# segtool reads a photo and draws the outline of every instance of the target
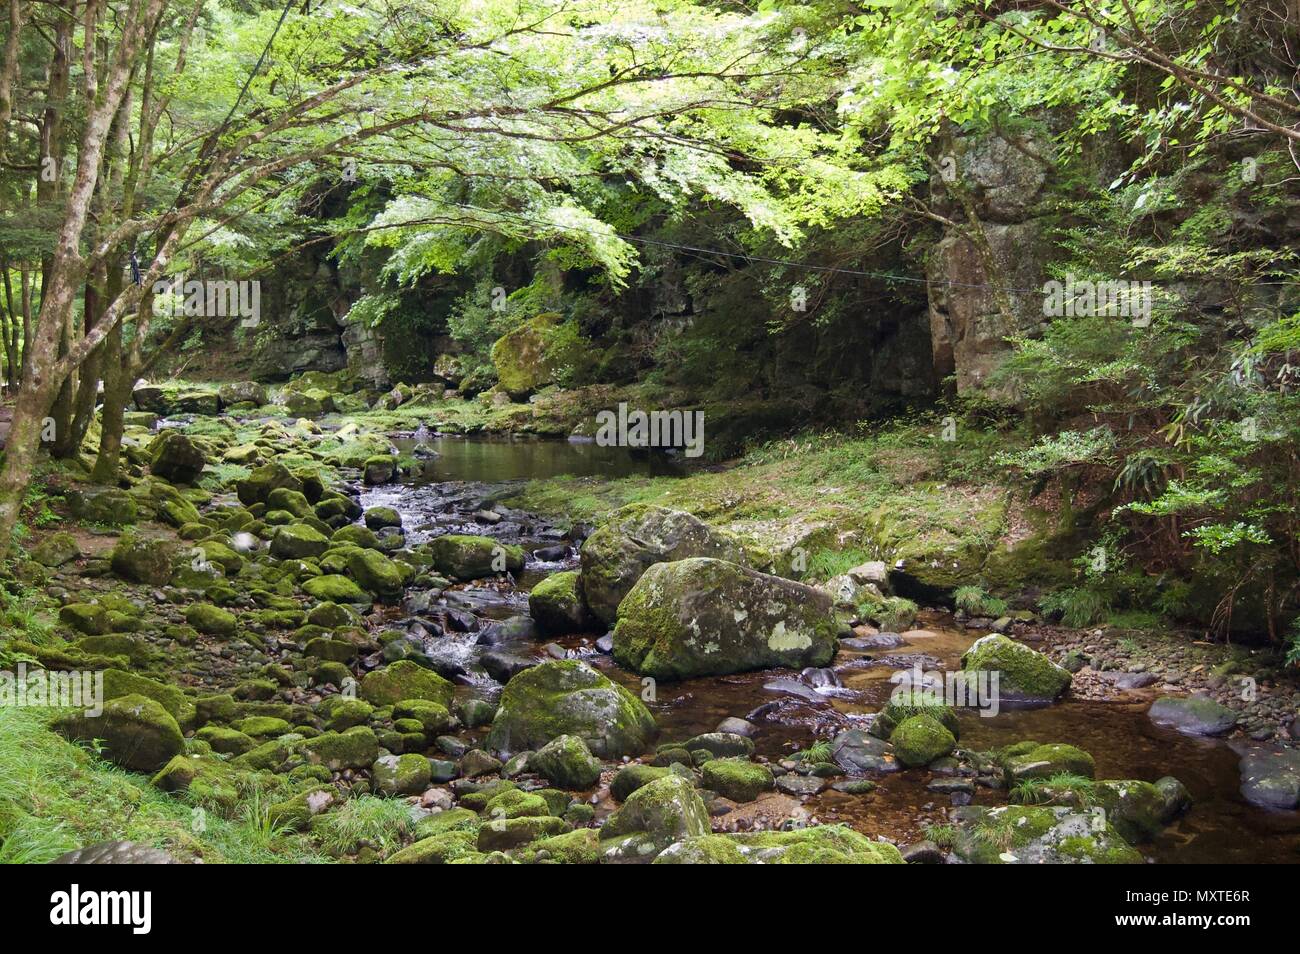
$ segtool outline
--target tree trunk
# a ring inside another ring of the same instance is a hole
[[[110,333],[104,344],[105,387],[101,418],[101,434],[97,457],[92,473],[92,481],[102,484],[115,484],[119,478],[120,456],[124,424],[124,411],[130,399],[133,382],[123,363],[120,323]]]

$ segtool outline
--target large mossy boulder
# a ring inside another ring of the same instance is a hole
[[[372,778],[376,791],[382,794],[394,796],[404,796],[420,794],[428,787],[431,777],[431,767],[428,757],[415,753],[382,756],[375,761],[372,767]]]
[[[899,848],[886,842],[878,842],[844,825],[816,825],[794,830],[698,836],[672,844],[655,858],[654,864],[904,864]]]
[[[563,735],[549,742],[528,757],[528,770],[542,776],[560,789],[579,790],[590,788],[600,779],[601,767],[581,738],[574,735]]]
[[[66,531],[59,531],[45,538],[31,550],[31,558],[37,563],[49,568],[57,568],[81,556],[81,549],[74,536]]]
[[[1004,636],[995,634],[982,637],[973,644],[961,658],[961,668],[972,684],[971,689],[984,687],[984,677],[978,674],[997,672],[998,676],[997,693],[1001,702],[1033,705],[1053,702],[1068,689],[1072,680],[1071,674],[1040,653],[1023,644]]]
[[[110,554],[110,564],[114,573],[131,582],[157,586],[166,585],[172,579],[175,548],[169,542],[144,538],[133,533],[124,533],[119,539]]]
[[[138,509],[136,501],[129,493],[116,487],[94,488],[96,487],[69,490],[66,495],[73,517],[86,523],[114,527],[128,526],[138,520]]]
[[[491,348],[490,356],[501,388],[513,397],[523,397],[552,382],[558,370],[573,359],[572,351],[577,343],[576,330],[570,335],[565,334],[566,325],[562,316],[555,313],[544,313],[531,318],[496,341]]]
[[[889,739],[898,725],[907,719],[917,715],[927,715],[939,721],[956,739],[960,739],[960,729],[956,710],[942,698],[942,694],[923,687],[900,687],[892,692],[889,700],[881,709],[868,730],[870,734],[883,739]]]
[[[515,675],[505,687],[488,739],[488,746],[498,752],[512,753],[537,750],[563,735],[575,735],[582,739],[593,753],[605,759],[638,754],[648,747],[656,731],[654,720],[642,702],[626,689],[614,683],[584,662],[576,660],[558,660],[539,664]]]
[[[245,478],[236,481],[236,490],[239,501],[247,507],[257,503],[266,503],[272,491],[279,488],[285,488],[297,491],[302,491],[302,482],[281,463],[271,462],[255,469]]]
[[[383,599],[393,599],[401,596],[403,587],[403,574],[395,563],[377,550],[359,548],[349,554],[347,564],[350,576],[361,586],[368,591]]]
[[[81,711],[58,717],[52,727],[67,738],[79,741],[100,740],[102,753],[105,758],[127,769],[142,772],[155,772],[184,750],[184,739],[175,718],[158,702],[143,695],[133,694],[106,702],[101,713],[92,717]]]
[[[580,574],[576,571],[562,571],[550,575],[537,583],[529,594],[529,613],[543,630],[549,634],[560,635],[582,631],[589,625],[591,620],[581,590]]]
[[[905,767],[920,767],[928,765],[936,759],[951,754],[956,747],[956,740],[950,731],[938,720],[929,715],[921,714],[904,719],[893,732],[890,741],[893,746],[896,759]]]
[[[1106,820],[1103,812],[1066,807],[1026,806],[1006,806],[992,809],[970,806],[963,809],[954,853],[959,860],[975,864],[1142,864],[1144,859]]]
[[[203,452],[192,440],[177,430],[167,430],[154,439],[149,446],[147,453],[151,472],[155,475],[173,483],[192,484],[204,470],[206,462]]]
[[[224,407],[239,404],[249,404],[260,407],[266,404],[268,400],[268,393],[265,386],[255,381],[223,382],[218,388],[218,394]]]
[[[676,842],[710,833],[711,828],[707,809],[690,781],[675,774],[669,774],[637,789],[610,817],[601,831],[602,854],[611,860],[652,861],[657,854]]]
[[[361,698],[377,706],[393,705],[401,701],[421,699],[437,703],[445,707],[449,706],[455,687],[441,676],[408,660],[400,660],[382,668],[369,673],[361,680],[358,691]]]
[[[448,534],[434,539],[428,546],[435,570],[459,580],[466,581],[508,572],[517,573],[523,569],[525,558],[523,549],[515,545],[509,545],[489,537],[472,535]]]
[[[348,577],[340,574],[324,574],[304,581],[302,587],[304,592],[316,599],[337,604],[351,604],[370,603],[371,597]]]
[[[681,679],[779,667],[799,668],[828,665],[836,652],[838,628],[828,594],[809,586],[766,574],[727,561],[709,558],[695,558],[651,565],[623,600],[613,636],[613,653],[619,663],[638,672],[665,679]]]
[[[1031,740],[1006,747],[998,755],[998,760],[1003,768],[1007,781],[1012,784],[1029,779],[1047,779],[1057,776],[1066,775],[1091,779],[1095,773],[1095,764],[1091,755],[1078,747],[1063,743],[1040,744]]]
[[[306,524],[288,524],[277,529],[270,545],[270,554],[277,559],[285,560],[294,559],[306,559],[318,557],[327,551],[330,545],[328,538],[318,530]]]
[[[773,772],[765,766],[739,758],[713,758],[703,764],[702,769],[703,786],[735,802],[753,801],[761,794],[774,788]]]
[[[648,505],[635,504],[617,510],[585,540],[580,551],[582,590],[588,608],[603,624],[612,625],[617,617],[620,604],[651,565],[697,557],[709,557],[739,563],[745,562],[743,550],[737,542],[686,512]]]
[[[370,768],[379,756],[378,740],[373,730],[366,726],[355,726],[342,732],[328,731],[304,741],[301,746],[303,752],[313,764],[320,764],[331,771],[341,771],[345,769],[361,769]]]

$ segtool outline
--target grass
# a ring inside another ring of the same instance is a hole
[[[956,587],[953,593],[953,597],[956,607],[971,616],[992,617],[996,618],[1005,614],[1008,608],[1006,602],[990,595],[982,587],[971,585]]]
[[[956,825],[946,824],[939,825],[927,825],[923,830],[924,838],[943,850],[950,850],[957,842],[959,835],[959,830]]]
[[[367,846],[383,856],[397,848],[414,825],[410,806],[402,800],[363,795],[347,801],[337,810],[322,816],[313,828],[323,850],[336,857],[351,855]]]
[[[200,858],[206,862],[255,863],[301,863],[325,860],[302,838],[254,837],[261,827],[254,821],[264,810],[246,808],[244,817],[231,822],[210,812],[199,814],[186,799],[150,788],[147,777],[117,769],[49,731],[47,724],[51,709],[0,707],[0,863],[45,863],[70,850],[108,840],[124,839],[163,849],[182,859]]]
[[[1049,777],[1026,779],[1015,784],[1011,790],[1012,800],[1027,805],[1050,804],[1067,795],[1080,807],[1086,808],[1090,806],[1095,796],[1096,784],[1094,780],[1085,776],[1068,773],[1059,773]]]
[[[815,742],[806,749],[798,751],[794,755],[795,759],[805,764],[819,764],[831,762],[831,742],[823,739]]]

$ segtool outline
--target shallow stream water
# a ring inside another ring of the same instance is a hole
[[[1125,702],[1066,701],[1046,708],[1007,710],[989,718],[974,709],[960,710],[961,747],[982,751],[1029,738],[1077,745],[1094,755],[1098,778],[1154,780],[1172,774],[1190,789],[1194,806],[1152,842],[1137,846],[1151,861],[1195,863],[1275,863],[1300,861],[1300,812],[1271,812],[1249,805],[1239,794],[1238,758],[1223,741],[1189,737],[1152,724],[1145,713],[1152,697],[1130,692]],[[545,574],[577,566],[577,549],[561,527],[495,503],[524,481],[563,475],[594,476],[664,475],[679,471],[673,459],[584,443],[433,438],[420,442],[437,456],[427,457],[423,473],[404,482],[367,490],[362,504],[391,506],[401,512],[412,543],[446,532],[486,533],[536,552],[518,581],[481,581],[448,590],[438,606],[472,614],[484,628],[527,614],[527,590]],[[891,676],[918,662],[926,672],[958,669],[960,656],[980,633],[963,629],[945,614],[924,614],[899,647],[861,651],[842,648],[832,667],[841,686],[817,689],[793,671],[769,671],[658,684],[649,705],[665,739],[682,739],[715,729],[722,718],[746,716],[770,706],[756,721],[756,753],[777,760],[845,728],[866,726],[891,693]],[[880,776],[877,790],[866,797],[826,790],[801,805],[783,795],[736,814],[741,826],[750,814],[801,812],[822,822],[846,822],[865,833],[905,844],[922,838],[925,826],[947,821],[949,796],[926,789],[933,776],[920,769]],[[492,644],[473,633],[451,633],[429,638],[430,652],[471,692],[494,696],[500,685],[484,673],[478,661],[487,649],[535,657],[562,653],[583,658],[641,696],[642,680],[594,649],[598,633],[575,634],[549,642],[537,636]],[[1007,793],[976,788],[975,804],[1005,805]],[[408,602],[395,617],[420,618]],[[500,520],[484,523],[481,509],[493,508]],[[406,454],[417,448],[414,439],[396,441]]]

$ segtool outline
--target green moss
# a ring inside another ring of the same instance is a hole
[[[1072,677],[1068,672],[1051,662],[1047,657],[1024,645],[1001,635],[989,635],[978,640],[961,658],[962,670],[969,672],[999,672],[999,692],[1006,701],[1053,701],[1071,685]]]
[[[454,689],[452,684],[437,674],[408,660],[399,660],[381,669],[370,672],[360,681],[359,694],[363,699],[377,706],[393,705],[401,701],[421,699],[435,702],[445,707],[450,704]]]
[[[748,802],[774,787],[772,771],[765,766],[739,759],[712,759],[702,766],[703,786],[735,802]]]
[[[894,748],[894,755],[900,763],[908,767],[922,767],[939,758],[952,753],[956,746],[956,740],[942,723],[929,715],[917,715],[908,718],[901,722],[892,734],[890,740]]]

